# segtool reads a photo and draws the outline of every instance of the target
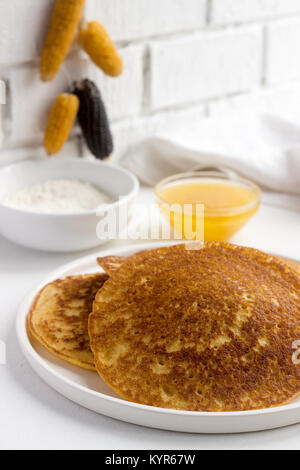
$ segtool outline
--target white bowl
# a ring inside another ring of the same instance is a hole
[[[129,210],[138,192],[139,184],[134,175],[127,171],[111,164],[98,161],[82,160],[74,158],[62,159],[53,158],[45,161],[26,161],[8,166],[0,169],[0,233],[8,239],[20,245],[39,250],[55,252],[70,252],[93,248],[108,240],[101,240],[97,237],[96,228],[101,219],[96,213],[96,209],[76,214],[57,215],[36,213],[17,209],[6,206],[3,201],[6,196],[11,193],[32,185],[55,179],[79,179],[93,184],[101,190],[111,196],[114,202],[105,206],[105,211],[101,217],[107,216],[111,212],[117,213],[122,208]]]

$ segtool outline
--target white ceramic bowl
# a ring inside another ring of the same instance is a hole
[[[129,172],[111,164],[98,161],[82,160],[74,158],[62,159],[53,158],[45,161],[27,161],[0,168],[0,233],[8,239],[18,244],[31,248],[45,251],[60,252],[67,252],[78,251],[95,247],[108,240],[99,240],[96,234],[96,228],[101,219],[94,210],[76,214],[57,215],[36,213],[8,207],[2,202],[6,195],[32,185],[55,179],[79,179],[93,184],[101,190],[111,196],[114,202],[107,205],[102,217],[106,216],[111,212],[117,213],[122,208],[129,210],[138,192],[139,186],[138,180]]]

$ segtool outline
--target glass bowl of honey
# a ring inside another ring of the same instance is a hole
[[[175,238],[185,240],[216,241],[227,241],[247,223],[258,210],[261,202],[261,190],[257,185],[230,172],[216,171],[196,171],[174,175],[158,183],[154,189],[158,206],[163,215],[176,234]]]

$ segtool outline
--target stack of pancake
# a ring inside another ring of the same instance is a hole
[[[56,355],[78,366],[96,370],[105,382],[124,399],[153,406],[194,411],[240,411],[272,407],[287,403],[300,393],[300,366],[293,361],[293,343],[300,339],[300,269],[297,263],[288,264],[279,259],[250,248],[240,247],[228,243],[211,242],[198,245],[184,244],[141,252],[127,258],[109,257],[97,260],[106,274],[99,273],[68,278],[51,283],[40,292],[28,317],[28,327],[31,334]]]

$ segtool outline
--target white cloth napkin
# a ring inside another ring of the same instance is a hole
[[[141,181],[149,185],[153,185],[163,178],[181,172],[211,168],[223,168],[230,169],[240,175],[252,180],[258,184],[265,190],[264,197],[265,202],[300,211],[300,127],[276,116],[266,115],[243,118],[238,115],[232,115],[226,118],[204,120],[186,129],[174,129],[166,134],[142,142],[128,152],[121,160],[121,164],[137,175]]]

